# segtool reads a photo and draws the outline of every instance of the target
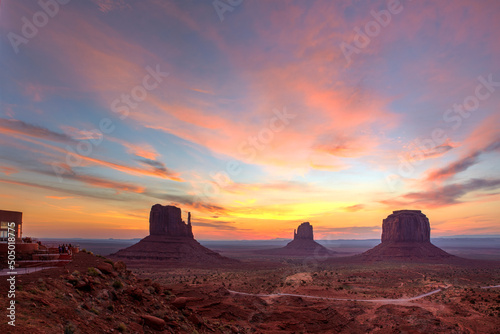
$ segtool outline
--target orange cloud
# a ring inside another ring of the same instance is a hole
[[[113,189],[117,191],[125,191],[138,193],[142,193],[145,191],[145,187],[119,182],[113,181],[86,175],[79,175],[74,177],[75,180],[88,184],[99,187],[104,188],[108,188]]]
[[[19,170],[13,167],[7,166],[0,166],[0,172],[5,174],[6,175],[14,174],[19,172]]]
[[[127,148],[127,152],[143,158],[151,160],[155,160],[159,155],[154,149],[151,145],[145,143],[141,144],[134,144],[118,138],[107,136],[106,139],[117,143]]]
[[[75,198],[72,196],[45,196],[46,198],[53,199],[62,200]]]
[[[478,126],[474,130],[465,141],[467,143],[466,146],[469,150],[468,153],[463,156],[458,160],[444,167],[430,170],[427,174],[426,181],[430,182],[443,181],[452,177],[461,172],[462,172],[479,163],[479,158],[482,154],[490,152],[500,152],[500,136],[498,133],[498,128],[500,128],[500,116],[496,115],[492,115],[488,117]]]
[[[32,139],[23,135],[12,132],[12,136],[25,141],[42,146],[49,149],[62,153],[64,158],[68,155],[77,160],[80,160],[85,162],[103,166],[129,174],[141,176],[152,176],[169,179],[174,181],[183,182],[183,180],[178,173],[173,172],[164,167],[149,166],[151,167],[146,169],[111,162],[104,160],[82,155],[75,152],[70,152],[63,148]],[[62,167],[66,163],[62,163]]]

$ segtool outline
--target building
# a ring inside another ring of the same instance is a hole
[[[16,238],[16,242],[20,241],[22,237],[22,212],[0,210],[0,242],[5,243],[8,241],[9,233],[9,227],[10,223],[14,223],[14,234]]]

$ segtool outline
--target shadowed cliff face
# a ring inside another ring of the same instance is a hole
[[[436,262],[444,262],[455,261],[460,258],[453,256],[430,243],[430,224],[428,218],[419,210],[400,210],[394,212],[383,220],[382,243],[358,256],[364,261],[393,260],[401,261]]]
[[[133,266],[153,265],[158,263],[179,266],[192,265],[194,264],[207,266],[225,264],[234,264],[239,262],[236,260],[227,258],[201,245],[194,239],[191,222],[191,216],[188,212],[188,220],[187,224],[182,220],[181,209],[174,206],[164,206],[157,204],[152,206],[150,214],[150,235],[141,240],[135,244],[110,255],[110,257],[120,259]]]
[[[152,206],[150,213],[150,235],[162,235],[172,237],[179,237],[194,238],[192,231],[192,228],[190,220],[190,213],[188,216],[188,223],[186,224],[181,217],[181,209],[174,206],[164,206],[157,204]]]
[[[383,221],[382,243],[389,242],[430,242],[430,224],[428,218],[419,210],[401,210],[399,211],[395,211],[385,219]]]
[[[305,222],[300,225],[299,226],[296,231],[294,229],[294,240],[313,240],[313,229],[312,224],[311,226],[309,222]]]

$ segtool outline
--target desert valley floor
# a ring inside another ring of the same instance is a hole
[[[154,266],[145,263],[126,270],[121,261],[116,262],[84,252],[76,254],[74,261],[64,268],[49,269],[18,277],[18,325],[15,329],[4,327],[0,329],[2,333],[238,333],[497,333],[500,326],[500,288],[490,286],[500,281],[500,267],[495,262],[479,260],[466,261],[462,264],[436,264],[388,262],[350,263],[348,258],[270,257],[240,251],[232,254],[242,261],[238,264],[219,268]],[[407,300],[428,293],[433,293],[419,299]],[[7,307],[2,299],[0,307]]]

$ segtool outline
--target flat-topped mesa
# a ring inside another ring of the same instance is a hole
[[[389,215],[383,222],[381,243],[373,248],[356,257],[365,261],[401,261],[405,262],[409,261],[420,262],[444,262],[461,260],[437,247],[430,242],[430,223],[428,218],[419,210],[398,210]]]
[[[163,206],[159,204],[154,204],[151,209],[149,222],[150,226],[150,235],[160,235],[172,237],[184,237],[194,239],[190,218],[192,217],[188,212],[188,222],[187,224],[182,220],[180,208],[173,206]]]
[[[430,242],[430,224],[428,218],[419,210],[399,210],[394,212],[383,220],[382,232],[381,243],[394,242]]]
[[[294,240],[314,240],[313,237],[313,227],[309,222],[305,222],[298,226],[297,230],[294,230]]]

